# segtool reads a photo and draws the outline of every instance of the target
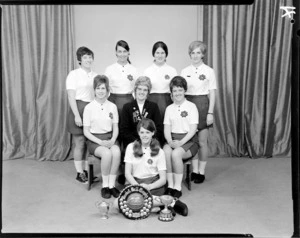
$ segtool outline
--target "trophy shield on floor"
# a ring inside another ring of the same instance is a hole
[[[108,215],[109,209],[111,205],[112,204],[104,201],[97,201],[95,204],[95,205],[98,209],[99,212],[101,216],[100,218],[103,219],[108,219],[109,217]]]
[[[174,217],[172,213],[168,208],[169,205],[173,202],[174,198],[172,196],[168,195],[163,195],[159,197],[161,202],[162,203],[163,203],[165,207],[164,207],[163,211],[162,209],[158,218],[161,221],[173,221],[174,219]]]

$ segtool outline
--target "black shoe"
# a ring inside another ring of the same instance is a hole
[[[124,174],[121,174],[119,175],[117,180],[119,184],[124,185],[126,180],[126,178]]]
[[[191,175],[191,181],[194,181],[197,177],[197,173],[192,172]]]
[[[172,195],[173,193],[173,189],[168,187],[165,192],[164,195],[169,195],[174,196]]]
[[[175,207],[168,206],[168,208],[171,212],[174,218],[176,216],[176,212],[174,208]]]
[[[175,198],[180,198],[182,196],[182,192],[176,189],[173,189],[173,191],[171,195],[172,196]]]
[[[188,214],[188,209],[187,205],[179,200],[178,199],[175,203],[173,209],[174,207],[175,212],[183,216],[187,216]]]
[[[117,188],[113,187],[114,188],[109,188],[110,194],[114,196],[116,198],[118,198],[120,193],[120,192]]]
[[[111,197],[110,189],[107,187],[105,187],[101,189],[101,195],[102,197],[107,199]]]
[[[88,180],[84,173],[77,173],[77,175],[76,180],[82,183],[87,184],[88,182]]]
[[[200,174],[196,174],[196,178],[194,179],[194,183],[200,184],[198,183],[203,183],[205,179],[205,175]]]

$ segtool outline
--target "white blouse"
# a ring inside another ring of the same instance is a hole
[[[130,143],[127,147],[124,159],[125,163],[131,163],[133,168],[132,173],[133,176],[138,178],[141,179],[146,178],[153,177],[159,174],[159,171],[166,170],[166,164],[165,155],[162,149],[160,149],[158,154],[155,156],[151,156],[151,151],[149,147],[147,148],[143,148],[142,146],[143,153],[144,153],[142,157],[137,157],[139,158],[134,157],[133,150],[133,144],[135,143]]]
[[[216,79],[214,70],[210,67],[203,63],[198,67],[191,65],[185,68],[181,71],[181,76],[185,78],[187,82],[188,86],[187,90],[186,95],[207,95],[209,94],[209,90],[217,89],[216,83]]]
[[[174,103],[170,105],[166,108],[164,120],[164,124],[172,126],[171,127],[171,132],[174,133],[188,133],[190,129],[190,125],[193,124],[197,124],[199,123],[199,119],[198,110],[195,104],[185,99],[185,101],[180,105],[178,105]]]
[[[83,126],[90,126],[90,131],[91,133],[102,134],[106,133],[111,132],[113,128],[113,124],[117,123],[119,122],[119,118],[117,108],[117,106],[113,103],[107,100],[102,104],[94,100],[88,104],[84,109],[83,116]]]
[[[133,91],[135,80],[137,79],[138,75],[137,69],[135,67],[128,63],[126,65],[122,66],[122,65],[118,63],[114,63],[106,68],[105,73],[105,75],[109,78],[109,82],[111,90],[111,93],[116,94],[131,94]]]
[[[170,82],[174,76],[177,76],[177,72],[175,68],[172,67],[165,63],[164,65],[160,66],[158,66],[154,63],[144,71],[144,75],[150,78],[152,84],[152,88],[151,93],[170,93],[170,91],[169,86]]]
[[[93,82],[94,78],[97,74],[96,73],[92,71],[88,73],[84,70],[81,68],[79,68],[74,70],[70,71],[66,79],[66,89],[69,90],[75,90],[75,99],[77,100],[81,100],[86,102],[90,102],[94,99],[94,95]]]

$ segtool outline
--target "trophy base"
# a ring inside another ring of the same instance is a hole
[[[169,213],[165,213],[161,212],[159,217],[157,218],[161,221],[167,222],[172,221],[174,220],[174,218],[171,212]]]

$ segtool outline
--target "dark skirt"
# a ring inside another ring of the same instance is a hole
[[[190,151],[193,158],[197,153],[199,149],[199,143],[198,138],[196,133],[189,141],[182,146],[181,147],[187,152],[189,149]],[[172,139],[175,140],[181,140],[187,133],[180,134],[178,133],[171,133]]]
[[[156,176],[148,178],[141,179],[134,177],[136,181],[140,184],[144,183],[145,184],[151,184],[158,180],[159,179],[159,175],[156,175]],[[164,186],[154,189],[150,190],[150,193],[153,195],[160,196],[164,194],[166,189],[166,185],[162,185]]]
[[[153,93],[148,96],[148,100],[154,102],[158,105],[160,112],[162,120],[162,124],[163,123],[166,107],[173,103],[171,97],[170,98],[170,93]]]
[[[124,104],[125,104],[134,100],[132,94],[115,94],[111,93],[108,99],[110,101],[116,104],[118,110],[119,118],[119,119],[121,118],[121,114]],[[120,122],[119,123],[120,125]]]
[[[94,141],[87,140],[87,147],[90,154],[94,155],[95,150],[100,146],[99,144],[92,142]],[[111,139],[112,135],[112,132],[107,132],[109,133],[99,134],[94,134],[92,133],[94,136],[102,140],[107,140]]]
[[[72,134],[77,135],[83,135],[83,127],[80,127],[75,124],[75,117],[73,112],[70,107],[69,110],[67,118],[67,131]],[[86,105],[90,103],[88,102],[82,101],[80,100],[76,100],[77,107],[81,118],[83,122],[83,112]]]
[[[199,131],[213,126],[214,125],[207,126],[207,122],[206,122],[209,106],[209,100],[208,95],[186,95],[186,99],[194,103],[197,107],[199,115],[199,123],[197,128]]]

